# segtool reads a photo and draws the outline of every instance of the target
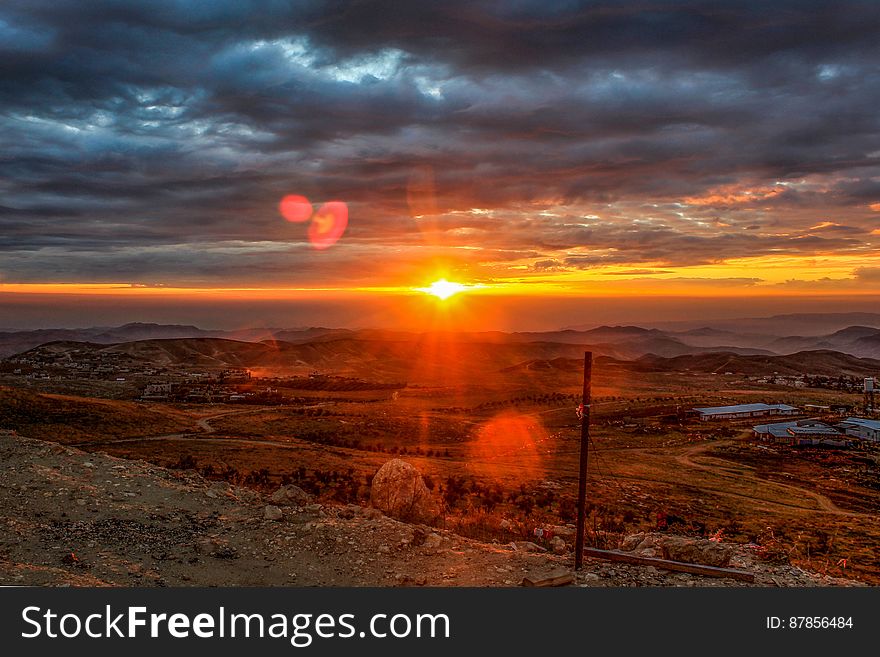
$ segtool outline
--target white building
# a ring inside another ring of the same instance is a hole
[[[876,442],[880,442],[880,421],[870,419],[854,417],[850,417],[836,425],[840,429],[848,435],[865,440]]]
[[[798,408],[790,405],[780,404],[751,403],[728,406],[696,408],[691,410],[703,421],[729,419],[743,419],[767,416],[789,416],[798,414]]]

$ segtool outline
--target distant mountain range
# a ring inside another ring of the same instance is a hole
[[[819,336],[833,333],[850,326],[859,326],[880,327],[880,313],[852,312],[850,313],[806,313],[786,314],[767,317],[712,320],[686,320],[670,322],[648,322],[648,326],[665,331],[679,332],[705,328],[734,332],[738,334],[753,334],[780,337],[794,335]]]
[[[444,367],[453,371],[464,368],[485,367],[498,371],[506,368],[563,369],[568,366],[558,359],[579,358],[585,350],[592,350],[595,356],[636,363],[631,367],[660,367],[671,370],[718,371],[756,370],[772,372],[804,371],[794,360],[808,358],[808,373],[823,373],[836,367],[854,374],[878,373],[873,363],[860,363],[858,359],[880,359],[880,329],[868,324],[852,325],[819,335],[808,334],[811,320],[826,325],[856,316],[864,320],[873,317],[880,326],[880,315],[861,313],[829,316],[791,315],[755,320],[728,320],[726,327],[706,326],[677,330],[628,326],[610,326],[542,332],[421,333],[381,330],[358,330],[317,327],[287,329],[258,328],[233,331],[207,330],[195,326],[132,323],[125,326],[0,332],[0,357],[8,357],[35,349],[56,353],[78,350],[79,354],[102,351],[157,365],[231,366],[236,367],[302,367],[325,368],[397,372],[428,362],[445,361]],[[783,335],[753,331],[761,321],[767,326],[785,326],[800,317],[801,334]],[[746,331],[730,327],[736,321],[742,321]],[[856,360],[834,360],[832,353]]]
[[[289,342],[305,342],[335,333],[346,334],[351,332],[344,329],[309,328],[295,329],[265,328],[252,328],[233,331],[209,330],[190,325],[171,325],[148,323],[130,323],[119,327],[97,327],[78,329],[47,329],[0,332],[0,358],[16,354],[46,343],[62,341],[79,342],[88,342],[98,344],[112,344],[142,340],[192,338],[220,338],[252,342],[257,342],[268,339],[282,339]]]

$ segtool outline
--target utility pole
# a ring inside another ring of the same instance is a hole
[[[575,556],[575,569],[579,570],[582,565],[585,533],[586,491],[588,458],[591,393],[592,352],[585,352],[584,357],[583,392],[583,401],[580,410],[581,432],[579,479],[577,507],[577,525]]]

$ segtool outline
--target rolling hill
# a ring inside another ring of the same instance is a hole
[[[364,377],[374,380],[437,382],[480,378],[506,372],[569,372],[579,369],[584,350],[591,350],[601,366],[636,371],[731,373],[750,375],[783,374],[875,376],[880,373],[880,360],[862,358],[831,350],[807,350],[788,355],[745,354],[728,351],[666,355],[650,353],[633,356],[631,343],[589,345],[552,342],[480,342],[452,339],[449,334],[426,334],[404,339],[326,338],[300,344],[274,340],[250,342],[213,338],[152,339],[107,345],[84,342],[61,341],[40,346],[16,356],[12,361],[31,360],[58,362],[102,359],[158,366],[214,369],[231,367],[258,370],[260,374],[281,375],[317,370],[340,375]]]
[[[614,365],[633,371],[665,371],[711,373],[723,374],[728,372],[753,376],[778,375],[814,375],[835,376],[844,375],[860,377],[880,375],[880,360],[861,358],[830,350],[800,351],[794,354],[777,356],[756,356],[727,353],[714,353],[666,358],[648,355],[633,361],[615,361]]]
[[[832,350],[850,354],[855,356],[871,358],[880,358],[880,329],[866,326],[851,326],[827,335],[817,336],[796,336],[780,338],[768,344],[768,349],[781,354],[786,354],[804,350]]]
[[[11,360],[53,362],[109,360],[168,367],[211,368],[244,367],[266,374],[302,373],[313,370],[342,375],[365,377],[375,380],[438,382],[459,378],[479,378],[481,373],[494,376],[498,371],[524,361],[582,357],[584,350],[589,349],[618,358],[624,356],[612,347],[587,346],[544,342],[486,343],[449,340],[443,336],[428,335],[408,340],[372,340],[354,339],[318,340],[301,344],[279,341],[246,342],[215,338],[191,338],[135,341],[109,345],[69,341],[49,343],[18,355]]]
[[[604,326],[583,330],[573,329],[545,332],[505,332],[422,333],[376,329],[336,329],[320,327],[287,329],[253,328],[230,331],[206,330],[190,325],[169,325],[132,323],[117,327],[0,332],[0,357],[10,357],[37,348],[53,351],[59,357],[70,351],[70,359],[97,350],[136,362],[149,362],[158,366],[241,367],[304,367],[351,371],[373,368],[383,373],[408,371],[440,351],[445,351],[443,369],[450,372],[460,368],[454,360],[455,356],[495,371],[527,362],[576,357],[588,348],[597,355],[632,361],[647,356],[671,359],[682,357],[724,353],[733,356],[769,357],[819,351],[838,352],[859,358],[880,359],[880,329],[867,325],[853,325],[822,335],[779,336],[706,326],[677,332],[636,326]],[[782,316],[765,320],[785,324],[813,316]],[[751,329],[764,320],[741,320]],[[842,319],[823,316],[822,326]],[[844,316],[871,319],[866,313]]]

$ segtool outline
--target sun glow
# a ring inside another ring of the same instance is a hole
[[[441,300],[445,300],[454,295],[467,289],[467,286],[458,283],[450,282],[445,279],[442,279],[432,282],[431,285],[425,288],[416,288],[420,291],[435,296]]]

